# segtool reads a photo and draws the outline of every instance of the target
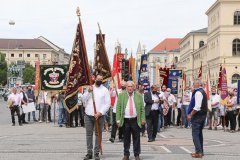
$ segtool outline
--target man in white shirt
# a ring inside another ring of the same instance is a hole
[[[109,109],[111,104],[110,103],[110,95],[108,89],[102,85],[103,77],[100,73],[96,77],[96,81],[94,85],[89,87],[88,92],[85,92],[83,96],[83,100],[86,105],[85,110],[85,122],[86,132],[87,150],[87,154],[84,158],[84,160],[92,159],[93,155],[92,151],[93,147],[93,133],[95,129],[95,145],[94,152],[95,160],[99,160],[100,159],[99,155],[100,149],[100,145],[102,144],[98,144],[98,136],[97,129],[93,128],[95,127],[95,123],[98,122],[99,131],[100,133],[100,138],[102,142],[102,133],[104,125],[104,116]],[[93,101],[92,96],[93,93],[95,101],[96,107],[96,111],[94,111]]]
[[[202,82],[198,79],[194,81],[194,89],[195,89],[192,95],[192,98],[189,106],[188,115],[188,120],[191,120],[192,126],[192,134],[193,142],[195,146],[195,152],[190,155],[194,158],[201,158],[204,156],[203,145],[203,135],[202,131],[204,127],[204,125],[206,118],[208,109],[207,98],[206,92],[202,89]]]
[[[211,103],[212,111],[209,111],[209,130],[212,130],[212,125],[213,125],[215,130],[217,130],[218,116],[219,111],[220,97],[221,96],[216,93],[216,87],[212,87],[212,91],[211,89],[212,94],[211,99]],[[214,118],[214,122],[212,124],[212,117]]]
[[[171,121],[172,115],[172,111],[175,110],[176,104],[177,102],[175,97],[172,93],[171,95],[171,89],[169,88],[167,88],[166,92],[163,96],[163,100],[167,101],[168,105],[169,108],[167,113],[165,117],[164,115],[165,128],[167,126],[169,126],[172,124],[170,123],[175,123]]]
[[[13,105],[10,109],[11,111],[12,122],[12,126],[15,126],[15,112],[17,113],[19,125],[22,126],[20,115],[20,109],[19,107],[21,103],[21,98],[19,94],[18,95],[17,90],[14,86],[14,88],[12,88],[12,93],[9,95],[8,100],[8,101],[12,101]]]
[[[119,141],[122,142],[123,140],[123,128],[121,127],[118,128],[117,124],[116,119],[116,108],[117,104],[118,96],[114,87],[111,92],[111,96],[116,98],[115,99],[115,100],[113,108],[112,117],[113,121],[111,133],[111,138],[108,140],[111,141],[113,143],[114,143],[116,135],[117,129],[118,129],[119,133],[118,131],[119,137]],[[121,88],[122,89],[118,90],[118,94],[119,94],[126,90],[126,83],[127,82],[123,81],[121,83]]]
[[[158,86],[154,85],[152,86],[151,87],[151,91],[144,94],[144,100],[146,104],[145,107],[145,113],[147,125],[148,141],[149,142],[154,142],[157,134],[158,124],[159,108],[159,104],[160,100],[159,96],[157,92],[157,87]]]

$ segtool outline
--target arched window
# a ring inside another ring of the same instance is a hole
[[[233,42],[232,47],[232,51],[233,53],[232,52],[233,56],[240,56],[240,39],[234,39]]]
[[[200,41],[199,44],[199,48],[203,47],[204,45],[204,41]]]
[[[232,77],[232,84],[235,83],[237,83],[237,80],[240,80],[240,75],[238,74],[234,74]]]
[[[178,63],[178,57],[173,58],[175,59],[175,63]]]
[[[239,25],[240,23],[240,11],[236,11],[234,14],[234,25]]]

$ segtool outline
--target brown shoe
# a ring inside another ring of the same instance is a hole
[[[135,156],[135,160],[141,160],[139,156]]]
[[[191,153],[192,158],[202,158],[203,156],[203,154],[201,153]]]
[[[124,156],[122,160],[129,160],[129,156]]]

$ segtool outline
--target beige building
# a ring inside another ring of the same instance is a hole
[[[161,42],[146,54],[148,54],[148,61],[149,77],[150,85],[157,84],[159,83],[155,80],[158,80],[158,76],[159,76],[157,71],[159,66],[160,67],[166,67],[170,68],[174,65],[176,67],[175,65],[178,63],[180,57],[179,50],[179,43],[181,39],[177,38],[167,38]],[[158,67],[156,67],[157,65]]]
[[[45,38],[44,37],[40,37],[36,39],[0,39],[0,52],[4,54],[7,62],[9,64],[16,64],[20,65],[25,63],[26,64],[30,64],[35,67],[35,61],[40,60],[41,65],[42,64],[52,64],[56,62],[58,62],[58,64],[68,64],[70,57],[70,55],[65,52],[65,51],[54,44]]]
[[[189,49],[185,49],[185,46],[188,42],[187,38],[189,34],[180,42],[181,49],[180,54],[180,66],[183,67],[187,75],[187,79],[190,86],[190,83],[197,74],[200,66],[203,65],[203,81],[206,81],[206,76],[208,68],[210,71],[210,79],[212,85],[217,85],[218,82],[220,65],[224,65],[226,67],[228,84],[229,86],[233,83],[235,83],[237,79],[240,79],[240,21],[240,0],[218,0],[207,10],[206,14],[208,17],[208,26],[207,33],[202,33],[202,38],[195,40],[196,45],[202,41],[204,42],[204,46],[202,46],[195,50],[193,47]],[[193,45],[190,40],[190,45]]]

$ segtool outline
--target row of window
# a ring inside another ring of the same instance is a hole
[[[17,58],[16,54],[13,53],[9,56],[11,57],[15,57],[16,56]],[[19,59],[20,58],[23,57],[23,54],[19,53],[21,54],[18,54]],[[39,54],[35,54],[35,58],[38,58],[39,56]],[[46,59],[46,54],[43,54],[43,59]],[[27,57],[30,58],[31,56],[31,54],[27,54]]]

